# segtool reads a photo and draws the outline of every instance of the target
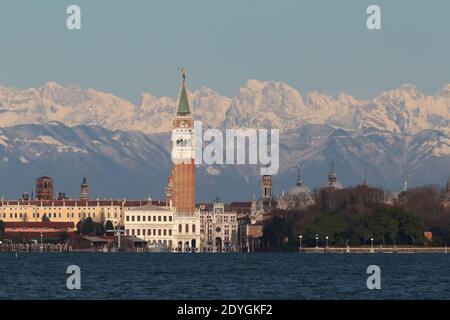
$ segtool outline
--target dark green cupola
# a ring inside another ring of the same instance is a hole
[[[177,112],[177,115],[181,115],[181,116],[185,115],[189,115],[191,113],[190,110],[189,103],[187,95],[186,86],[186,72],[184,68],[182,71],[182,76],[183,80],[182,81],[182,85]]]

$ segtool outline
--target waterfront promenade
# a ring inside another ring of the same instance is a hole
[[[330,247],[304,247],[298,250],[299,253],[312,254],[326,253],[333,254],[351,254],[384,253],[396,253],[400,254],[405,253],[449,253],[447,246],[443,247],[405,246],[376,246],[372,247],[368,246],[360,247]],[[29,252],[95,252],[100,253],[113,252],[117,252],[118,250],[73,249],[72,247],[64,244],[0,244],[0,252],[20,252],[24,253]],[[149,251],[143,250],[139,252],[147,252]]]
[[[365,246],[365,247],[318,247],[310,248],[312,247],[303,248],[298,252],[305,253],[345,253],[349,254],[368,253],[432,253],[448,253],[448,247],[427,247],[397,246],[379,246],[369,247]]]

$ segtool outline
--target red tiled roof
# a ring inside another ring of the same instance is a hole
[[[5,228],[46,228],[61,229],[74,228],[74,223],[72,222],[5,222]]]
[[[202,211],[212,211],[213,207],[213,204],[211,203],[200,203],[202,204],[197,204],[196,207],[198,208]]]
[[[228,205],[231,207],[249,207],[249,209],[252,205],[252,202],[233,202]]]
[[[87,206],[91,207],[100,206],[120,206],[124,205],[126,207],[137,207],[147,205],[150,201],[146,200],[87,200],[58,200],[53,200],[3,200],[0,204],[0,206],[13,205],[27,205],[38,206],[42,207],[55,206],[57,207],[62,206],[76,206],[80,207]],[[165,206],[165,202],[159,201],[152,201],[151,200],[152,204],[158,206]]]

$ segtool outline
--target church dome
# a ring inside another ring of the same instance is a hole
[[[298,184],[297,182],[297,185],[293,187],[288,190],[288,196],[292,197],[295,196],[307,195],[309,196],[311,192],[309,188],[308,187],[303,185],[304,184]]]
[[[305,209],[314,204],[313,196],[309,188],[302,183],[300,172],[300,168],[299,170],[296,185],[289,189],[287,195],[283,195],[277,198],[277,208],[284,210],[301,210]]]
[[[296,185],[288,190],[288,196],[291,197],[305,197],[310,198],[310,196],[311,192],[309,188],[303,184],[299,174]]]

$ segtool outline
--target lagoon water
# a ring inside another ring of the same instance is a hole
[[[14,253],[0,253],[0,299],[270,299],[450,299],[450,274],[448,270],[450,263],[450,254],[296,254],[292,253],[238,254],[212,254],[118,253],[101,254],[87,253],[19,253],[17,257]],[[81,269],[81,290],[68,290],[66,285],[67,277],[66,270],[69,265],[78,265]],[[369,265],[378,265],[381,269],[381,290],[368,290],[366,285],[367,277],[366,270]]]

